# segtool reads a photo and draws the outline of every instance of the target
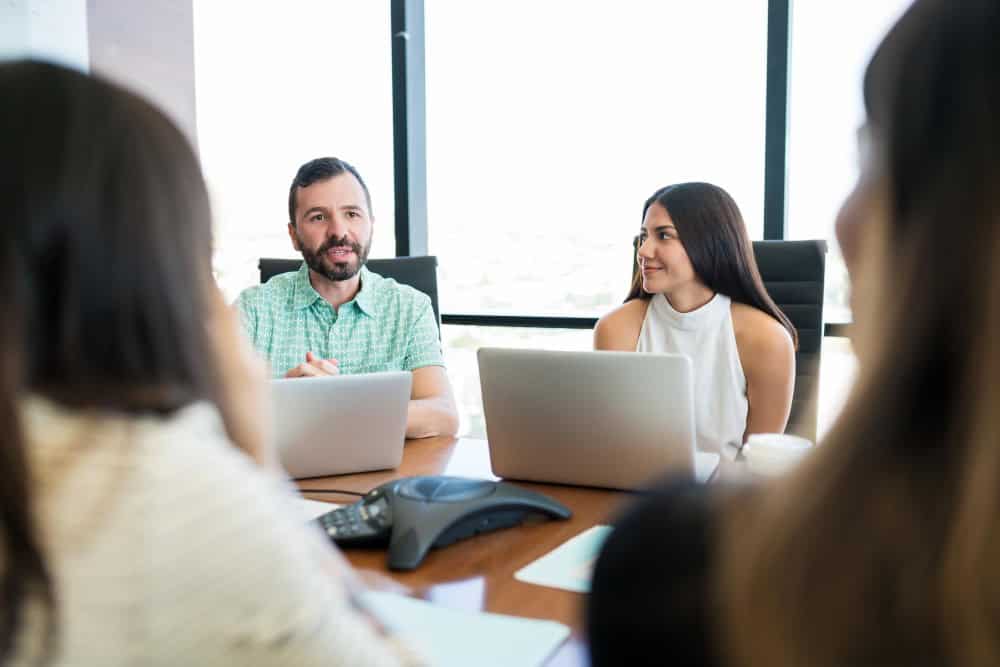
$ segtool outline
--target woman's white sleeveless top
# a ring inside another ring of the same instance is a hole
[[[697,447],[703,451],[719,452],[725,442],[742,442],[748,411],[746,378],[739,358],[731,315],[731,299],[718,293],[705,305],[691,312],[682,313],[675,310],[661,292],[652,297],[643,322],[636,348],[637,352],[656,353],[677,353],[685,355],[692,361],[694,380],[694,405]]]

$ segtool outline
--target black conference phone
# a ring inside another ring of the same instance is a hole
[[[530,514],[540,514],[559,519],[569,519],[572,514],[568,508],[545,496],[507,483],[447,476],[420,476],[394,480],[373,489],[354,504],[338,508],[319,517],[315,520],[332,541],[343,547],[388,545],[388,568],[395,570],[411,570],[417,567],[431,547],[442,547],[477,534],[517,525]]]

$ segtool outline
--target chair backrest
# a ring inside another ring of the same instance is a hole
[[[439,310],[436,272],[437,260],[435,256],[421,256],[417,257],[401,257],[385,259],[369,259],[365,265],[373,272],[388,278],[393,278],[399,283],[408,285],[428,295],[430,299],[436,323],[440,332],[441,323]],[[261,258],[259,262],[260,282],[265,283],[276,274],[299,270],[302,259],[285,259]]]
[[[799,348],[796,355],[796,379],[787,431],[815,441],[817,418],[817,393],[822,340],[824,329],[823,318],[826,242],[821,240],[790,241],[753,241],[754,255],[766,289],[771,297],[796,328],[799,338]],[[637,269],[634,240],[633,245],[633,276]]]
[[[796,378],[790,417],[787,431],[815,441],[817,420],[817,395],[822,342],[824,330],[823,316],[826,242],[821,240],[803,240],[799,241],[753,241],[753,247],[756,261],[766,289],[773,300],[791,321],[798,333],[799,347],[796,356]]]

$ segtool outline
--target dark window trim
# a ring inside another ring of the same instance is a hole
[[[788,109],[790,32],[791,27],[790,0],[768,0],[766,83],[764,217],[764,240],[782,240],[786,237],[787,183],[787,155]]]
[[[851,336],[852,326],[853,326],[851,322],[831,322],[824,325],[824,335],[828,337],[837,337],[848,338]]]
[[[504,327],[551,329],[593,329],[597,321],[598,317],[548,316],[514,315],[462,314],[442,314],[442,325]],[[830,337],[848,337],[850,332],[850,323],[837,323],[831,322],[824,325],[824,335]]]
[[[598,318],[594,317],[548,316],[511,315],[455,314],[442,314],[442,324],[450,325],[536,328],[559,329],[593,329]]]
[[[393,130],[396,256],[423,256],[428,254],[427,198],[426,177],[426,136],[424,6],[423,0],[390,0],[392,65]]]

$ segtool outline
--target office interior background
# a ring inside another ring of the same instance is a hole
[[[333,154],[354,164],[370,186],[376,223],[371,257],[429,254],[437,256],[444,354],[461,413],[461,434],[485,436],[475,351],[482,346],[590,349],[592,321],[622,302],[631,275],[631,239],[639,229],[642,202],[656,189],[671,182],[705,180],[725,187],[740,205],[752,239],[828,239],[825,316],[830,334],[844,333],[836,324],[849,321],[847,277],[832,234],[836,212],[857,173],[855,132],[862,119],[861,76],[872,50],[909,0],[617,0],[287,0],[276,4],[219,0],[10,0],[0,5],[0,57],[35,56],[70,64],[135,88],[165,109],[195,143],[212,196],[216,228],[215,271],[228,299],[258,280],[259,257],[296,257],[286,234],[288,185],[298,165],[314,157]],[[846,337],[825,337],[820,375],[819,434],[829,426],[853,377],[853,357]]]

